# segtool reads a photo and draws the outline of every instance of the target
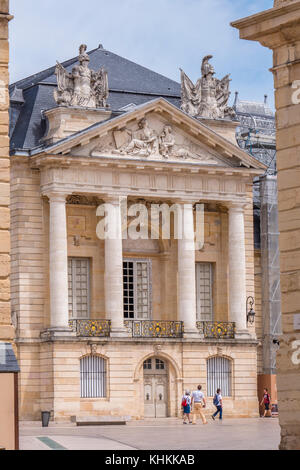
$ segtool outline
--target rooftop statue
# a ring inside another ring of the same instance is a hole
[[[228,106],[228,101],[230,94],[229,87],[230,79],[228,74],[221,81],[214,77],[215,73],[214,68],[208,61],[214,56],[208,55],[203,58],[201,70],[202,76],[195,85],[192,82],[181,68],[181,94],[182,102],[181,109],[190,115],[198,118],[219,119],[229,118],[234,120],[235,116],[235,112],[232,108]]]
[[[97,72],[94,71],[89,68],[90,57],[86,52],[87,46],[82,44],[79,49],[79,65],[74,66],[70,74],[58,61],[55,73],[57,77],[57,88],[54,92],[54,98],[58,105],[86,107],[91,108],[108,108],[107,101],[109,94],[107,72],[103,67]]]

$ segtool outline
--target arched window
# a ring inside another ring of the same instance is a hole
[[[232,365],[231,360],[223,357],[212,357],[207,360],[207,396],[214,396],[218,388],[220,388],[222,396],[232,396]]]
[[[107,393],[107,373],[106,360],[102,357],[90,355],[91,356],[86,356],[80,359],[80,394],[81,398],[101,398],[106,397]]]

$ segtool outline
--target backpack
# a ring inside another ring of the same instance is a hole
[[[188,403],[187,404],[187,400],[186,397],[183,397],[182,402],[182,406],[185,407],[186,407]]]
[[[213,399],[213,404],[216,406],[218,406],[219,402],[218,396],[216,393]]]

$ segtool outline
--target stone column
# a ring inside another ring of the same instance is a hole
[[[193,203],[187,203],[182,205],[182,216],[183,228],[178,240],[178,302],[179,320],[184,322],[184,329],[185,335],[194,334],[199,334],[199,333],[196,327],[196,297],[195,274],[195,252],[194,231],[193,208]]]
[[[282,330],[283,334],[280,340],[280,347],[277,357],[277,375],[279,419],[281,427],[281,441],[280,448],[286,450],[300,450],[300,376],[299,372],[300,354],[300,259],[299,231],[300,227],[300,157],[300,85],[300,0],[275,0],[274,8],[237,21],[231,24],[240,30],[240,38],[259,42],[264,46],[273,50],[273,70],[274,78],[277,132],[276,137],[278,180],[278,195],[280,255],[282,312]]]
[[[62,194],[53,193],[48,195],[50,207],[49,232],[49,259],[50,281],[50,303],[51,325],[51,329],[60,330],[68,330],[68,270],[67,247],[67,235],[66,212],[66,196]]]
[[[105,199],[106,207],[106,223],[109,231],[105,234],[105,300],[106,318],[111,320],[111,336],[121,336],[128,335],[124,326],[123,293],[123,267],[122,244],[121,201],[121,197],[111,197]]]
[[[242,204],[231,204],[229,207],[229,263],[229,311],[230,321],[236,323],[237,336],[246,333],[247,328],[246,315],[246,272],[245,249],[244,209]]]

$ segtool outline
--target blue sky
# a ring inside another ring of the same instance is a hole
[[[231,84],[232,100],[235,90],[239,91],[240,98],[262,101],[265,93],[269,95],[269,102],[273,108],[273,78],[269,69],[272,65],[272,52],[257,43],[240,40],[238,31],[230,27],[230,22],[272,7],[274,0],[100,0],[10,0],[11,13],[16,17],[10,22],[10,42],[11,52],[10,73],[12,82],[54,65],[57,60],[62,61],[77,55],[80,43],[86,43],[89,50],[95,48],[101,43],[106,49],[136,62],[179,82],[179,67],[183,68],[192,80],[196,81],[200,74],[202,57],[208,54],[214,55],[213,62],[218,79],[230,72],[232,80]]]

